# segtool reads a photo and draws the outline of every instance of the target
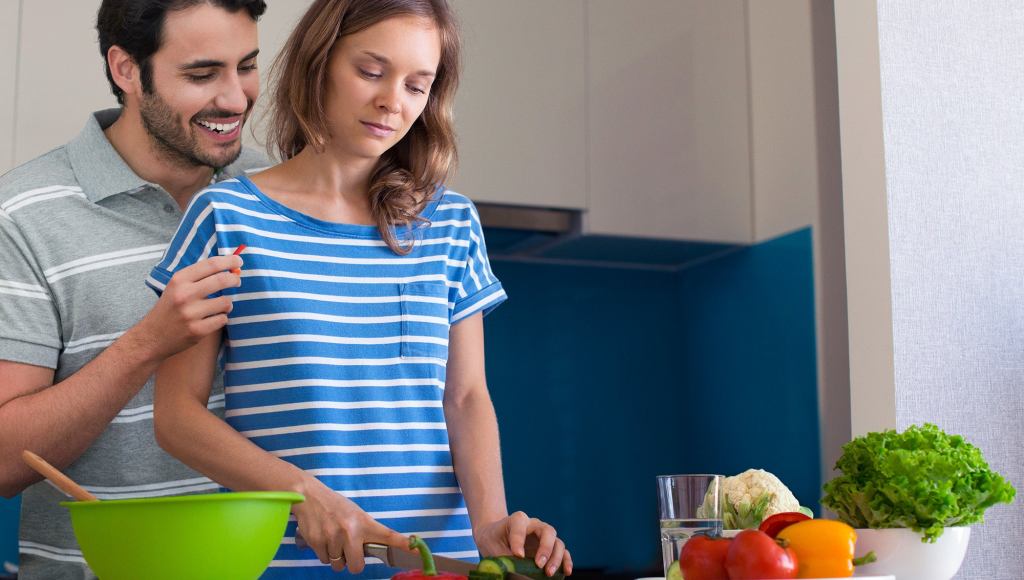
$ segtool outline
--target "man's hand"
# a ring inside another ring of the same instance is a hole
[[[226,295],[211,299],[207,297],[228,288],[238,287],[241,283],[241,277],[230,270],[241,268],[243,259],[236,255],[212,257],[178,271],[167,285],[157,303],[136,327],[138,338],[158,359],[164,359],[197,343],[204,337],[224,327],[227,323],[227,315],[232,309],[232,299]]]
[[[523,512],[519,511],[511,515],[481,527],[478,531],[474,531],[474,537],[481,555],[488,556],[512,555],[525,558],[527,537],[532,535],[537,537],[537,547],[534,562],[551,577],[561,566],[567,576],[572,573],[572,562],[571,557],[562,540],[558,538],[554,527],[536,518],[530,518]]]

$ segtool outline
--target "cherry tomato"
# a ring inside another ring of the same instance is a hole
[[[725,559],[731,543],[731,539],[721,538],[712,538],[698,534],[687,541],[680,553],[680,569],[685,580],[729,580],[725,567]]]
[[[791,579],[797,577],[798,564],[795,552],[759,530],[744,530],[734,538],[727,553],[725,563],[728,576],[731,580],[750,580]]]
[[[772,538],[775,538],[781,530],[793,524],[803,521],[812,519],[808,516],[800,512],[784,512],[775,514],[764,520],[759,527],[759,530],[765,533]]]

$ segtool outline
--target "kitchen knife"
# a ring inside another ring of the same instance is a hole
[[[409,569],[422,569],[422,561],[418,553],[411,552],[384,545],[372,544],[364,544],[364,556],[369,557],[374,557],[382,560],[384,564],[392,568]],[[471,563],[442,556],[433,555],[433,560],[438,571],[450,572],[466,576],[472,570],[476,569],[476,565]],[[515,573],[507,573],[506,578],[512,580],[532,580],[528,576]]]

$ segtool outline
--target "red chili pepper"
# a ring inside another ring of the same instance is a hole
[[[410,536],[410,549],[414,549],[418,550],[421,556],[423,566],[423,570],[413,570],[402,572],[393,576],[391,580],[410,580],[433,579],[443,578],[455,580],[456,579],[467,580],[466,576],[445,572],[437,572],[433,558],[425,542],[416,536]]]
[[[781,512],[773,515],[763,521],[758,529],[772,538],[776,538],[780,531],[793,524],[812,519],[808,516],[800,512]]]

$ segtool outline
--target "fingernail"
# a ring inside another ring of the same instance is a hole
[[[552,576],[555,572],[556,568],[557,567],[553,565],[547,568],[547,575],[550,576]]]
[[[541,556],[539,559],[539,567],[543,567],[549,558],[546,556]]]

